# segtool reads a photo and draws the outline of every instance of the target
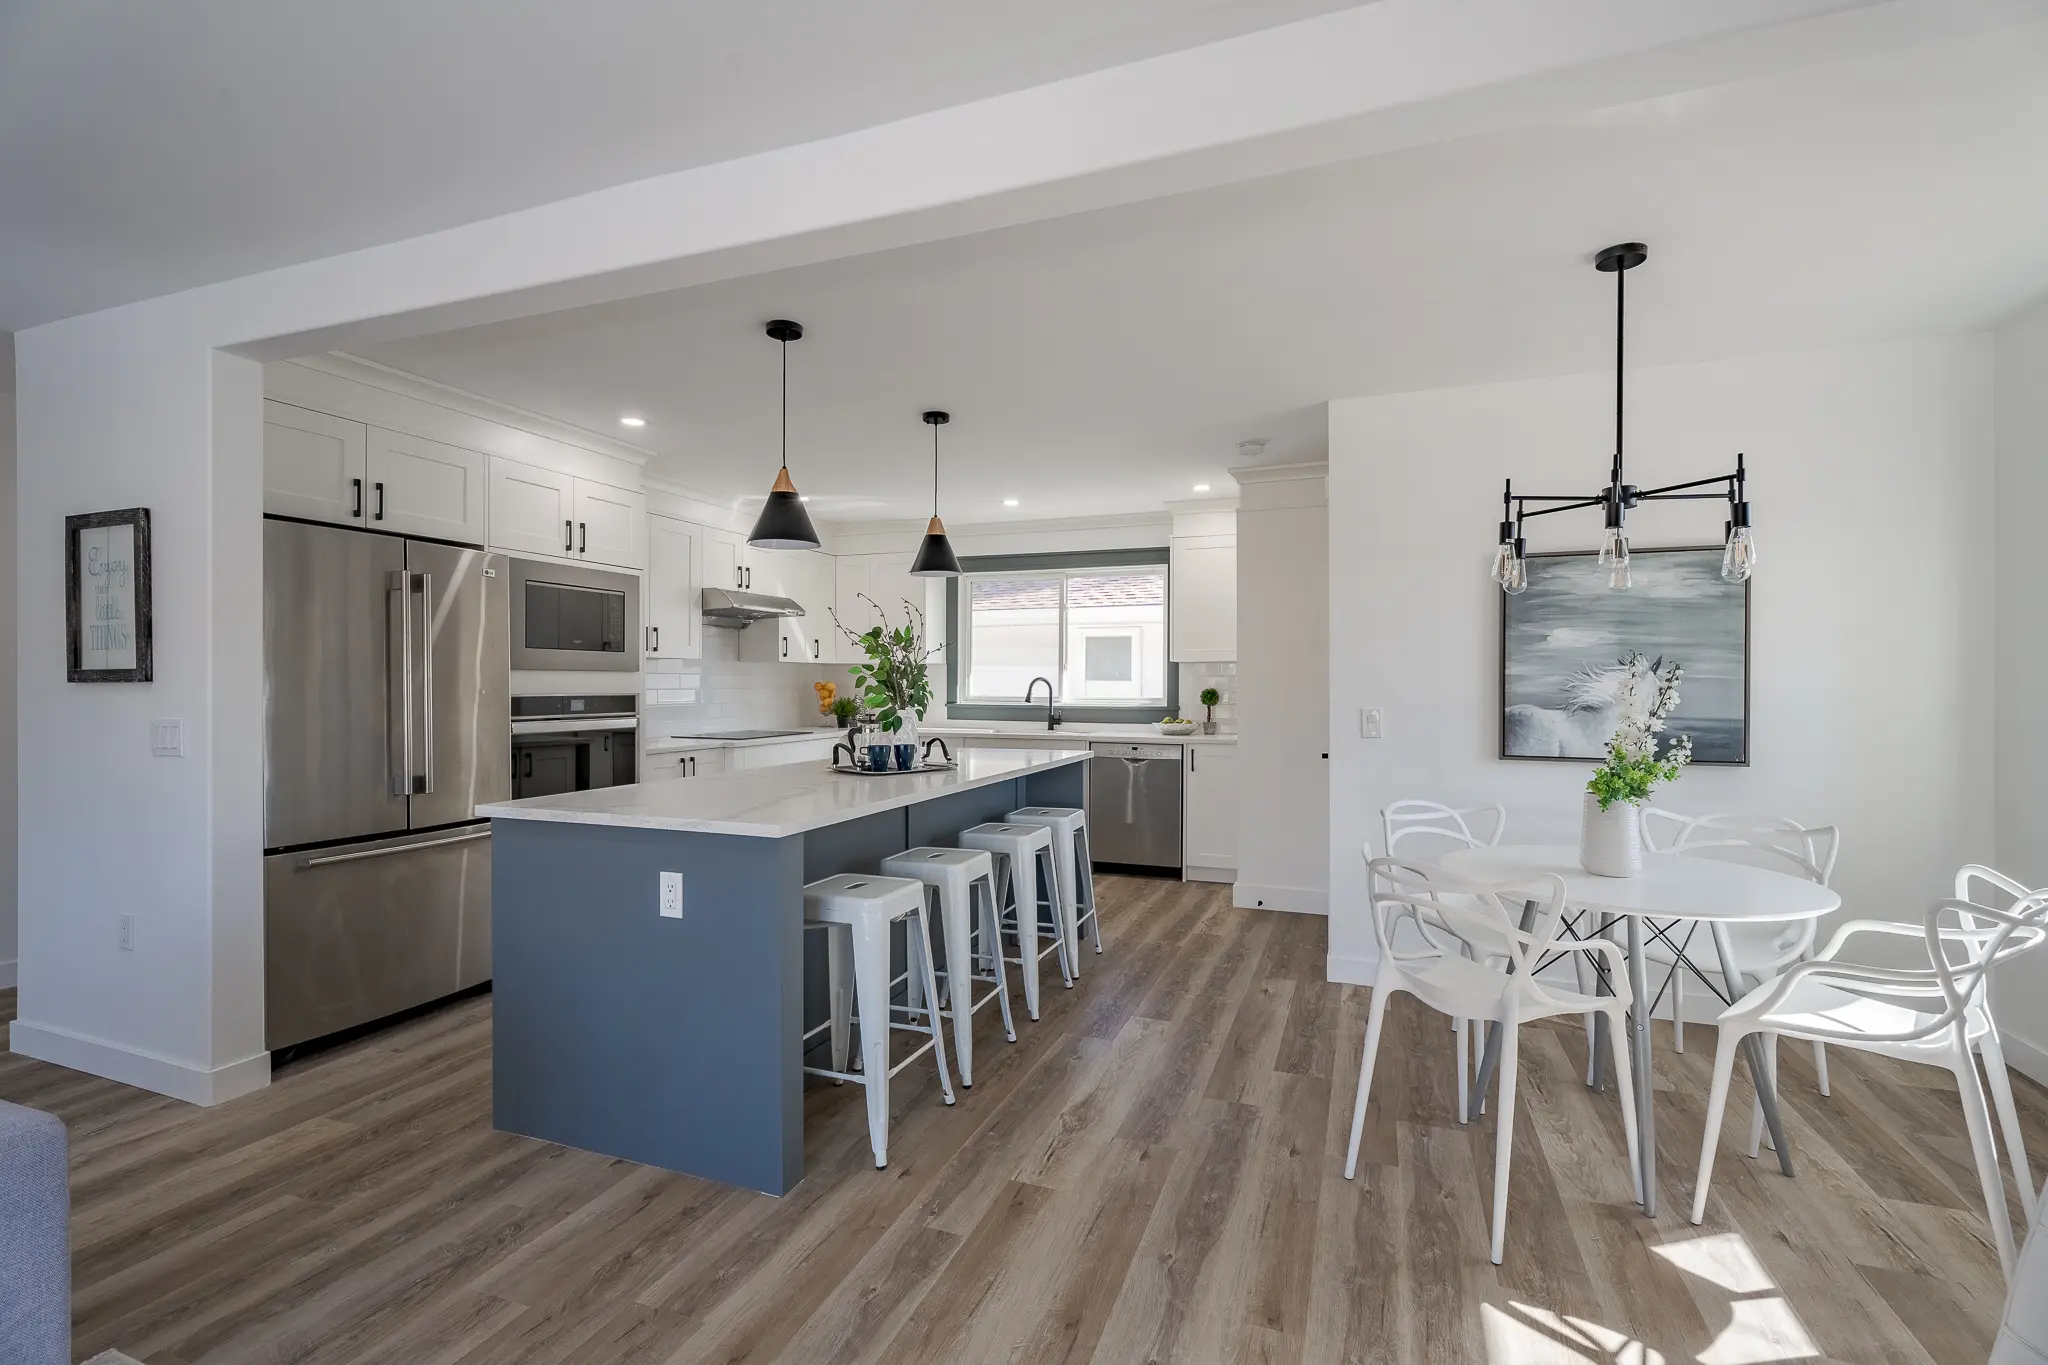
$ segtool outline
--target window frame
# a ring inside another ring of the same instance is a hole
[[[962,576],[1097,569],[1157,568],[1163,571],[1166,598],[1163,604],[1165,704],[1070,704],[1063,698],[1056,703],[1065,720],[1077,723],[1110,724],[1145,724],[1177,714],[1178,668],[1172,660],[1172,579],[1168,546],[1114,550],[962,557]],[[1042,702],[1032,704],[961,701],[966,628],[961,577],[946,580],[946,697],[949,720],[1043,720],[1046,711]],[[1063,595],[1060,626],[1061,652],[1064,665],[1068,625]],[[1134,671],[1142,670],[1142,661],[1134,655]]]

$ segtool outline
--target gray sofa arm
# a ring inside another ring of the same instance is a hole
[[[0,1101],[0,1365],[70,1365],[70,1280],[67,1137],[63,1123],[47,1114]]]

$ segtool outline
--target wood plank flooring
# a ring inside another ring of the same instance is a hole
[[[1799,1178],[1742,1156],[1749,1109],[1734,1104],[1704,1228],[1685,1223],[1712,1051],[1710,1027],[1689,1030],[1690,1053],[1658,1056],[1664,1212],[1647,1221],[1632,1204],[1614,1095],[1583,1088],[1583,1031],[1572,1021],[1525,1034],[1506,1264],[1487,1262],[1491,1123],[1456,1124],[1448,1024],[1407,1001],[1391,1013],[1357,1182],[1340,1173],[1368,992],[1325,983],[1322,920],[1232,909],[1226,888],[1109,877],[1099,884],[1109,947],[1075,990],[1047,989],[1045,1017],[1006,1047],[990,1011],[979,1015],[978,1084],[948,1110],[920,1066],[899,1076],[889,1170],[871,1168],[858,1089],[819,1084],[807,1091],[810,1174],[779,1201],[490,1130],[490,998],[475,998],[283,1070],[267,1091],[209,1111],[0,1053],[0,1097],[54,1111],[72,1126],[77,1357],[115,1346],[153,1365],[369,1365],[958,1362],[1473,1362],[1834,1361],[1950,1365],[1984,1359],[2003,1296],[1952,1087],[1940,1076],[1836,1051],[1832,1100],[1817,1096],[1808,1054],[1786,1049],[1784,1091]],[[2048,1094],[2019,1082],[2036,1156],[2048,1157]]]

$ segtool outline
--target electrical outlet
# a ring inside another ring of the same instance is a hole
[[[134,948],[135,928],[135,916],[131,913],[123,913],[118,916],[118,946],[120,950],[133,952]]]
[[[660,875],[659,909],[661,917],[681,919],[683,912],[683,878],[681,872],[663,871]]]
[[[1361,710],[1361,737],[1369,739],[1378,739],[1384,737],[1384,721],[1382,711],[1378,708]]]

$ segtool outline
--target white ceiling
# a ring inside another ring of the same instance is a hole
[[[737,503],[760,496],[775,470],[777,354],[759,328],[768,317],[795,317],[810,333],[791,349],[792,467],[816,514],[850,521],[923,515],[930,492],[926,407],[948,407],[942,513],[959,523],[1149,510],[1205,481],[1224,494],[1239,439],[1272,438],[1266,461],[1320,455],[1325,399],[1577,371],[1611,365],[1613,282],[1585,264],[1597,247],[1633,237],[1651,244],[1650,265],[1630,275],[1631,361],[1670,362],[1988,326],[2048,288],[2048,25],[2036,25],[1192,195],[628,301],[366,348],[367,358],[633,441],[658,453],[650,469]],[[626,411],[649,419],[638,433],[617,425]]]
[[[881,123],[1350,7],[1352,0],[714,0],[178,0],[0,0],[0,332],[435,230],[592,190]]]

